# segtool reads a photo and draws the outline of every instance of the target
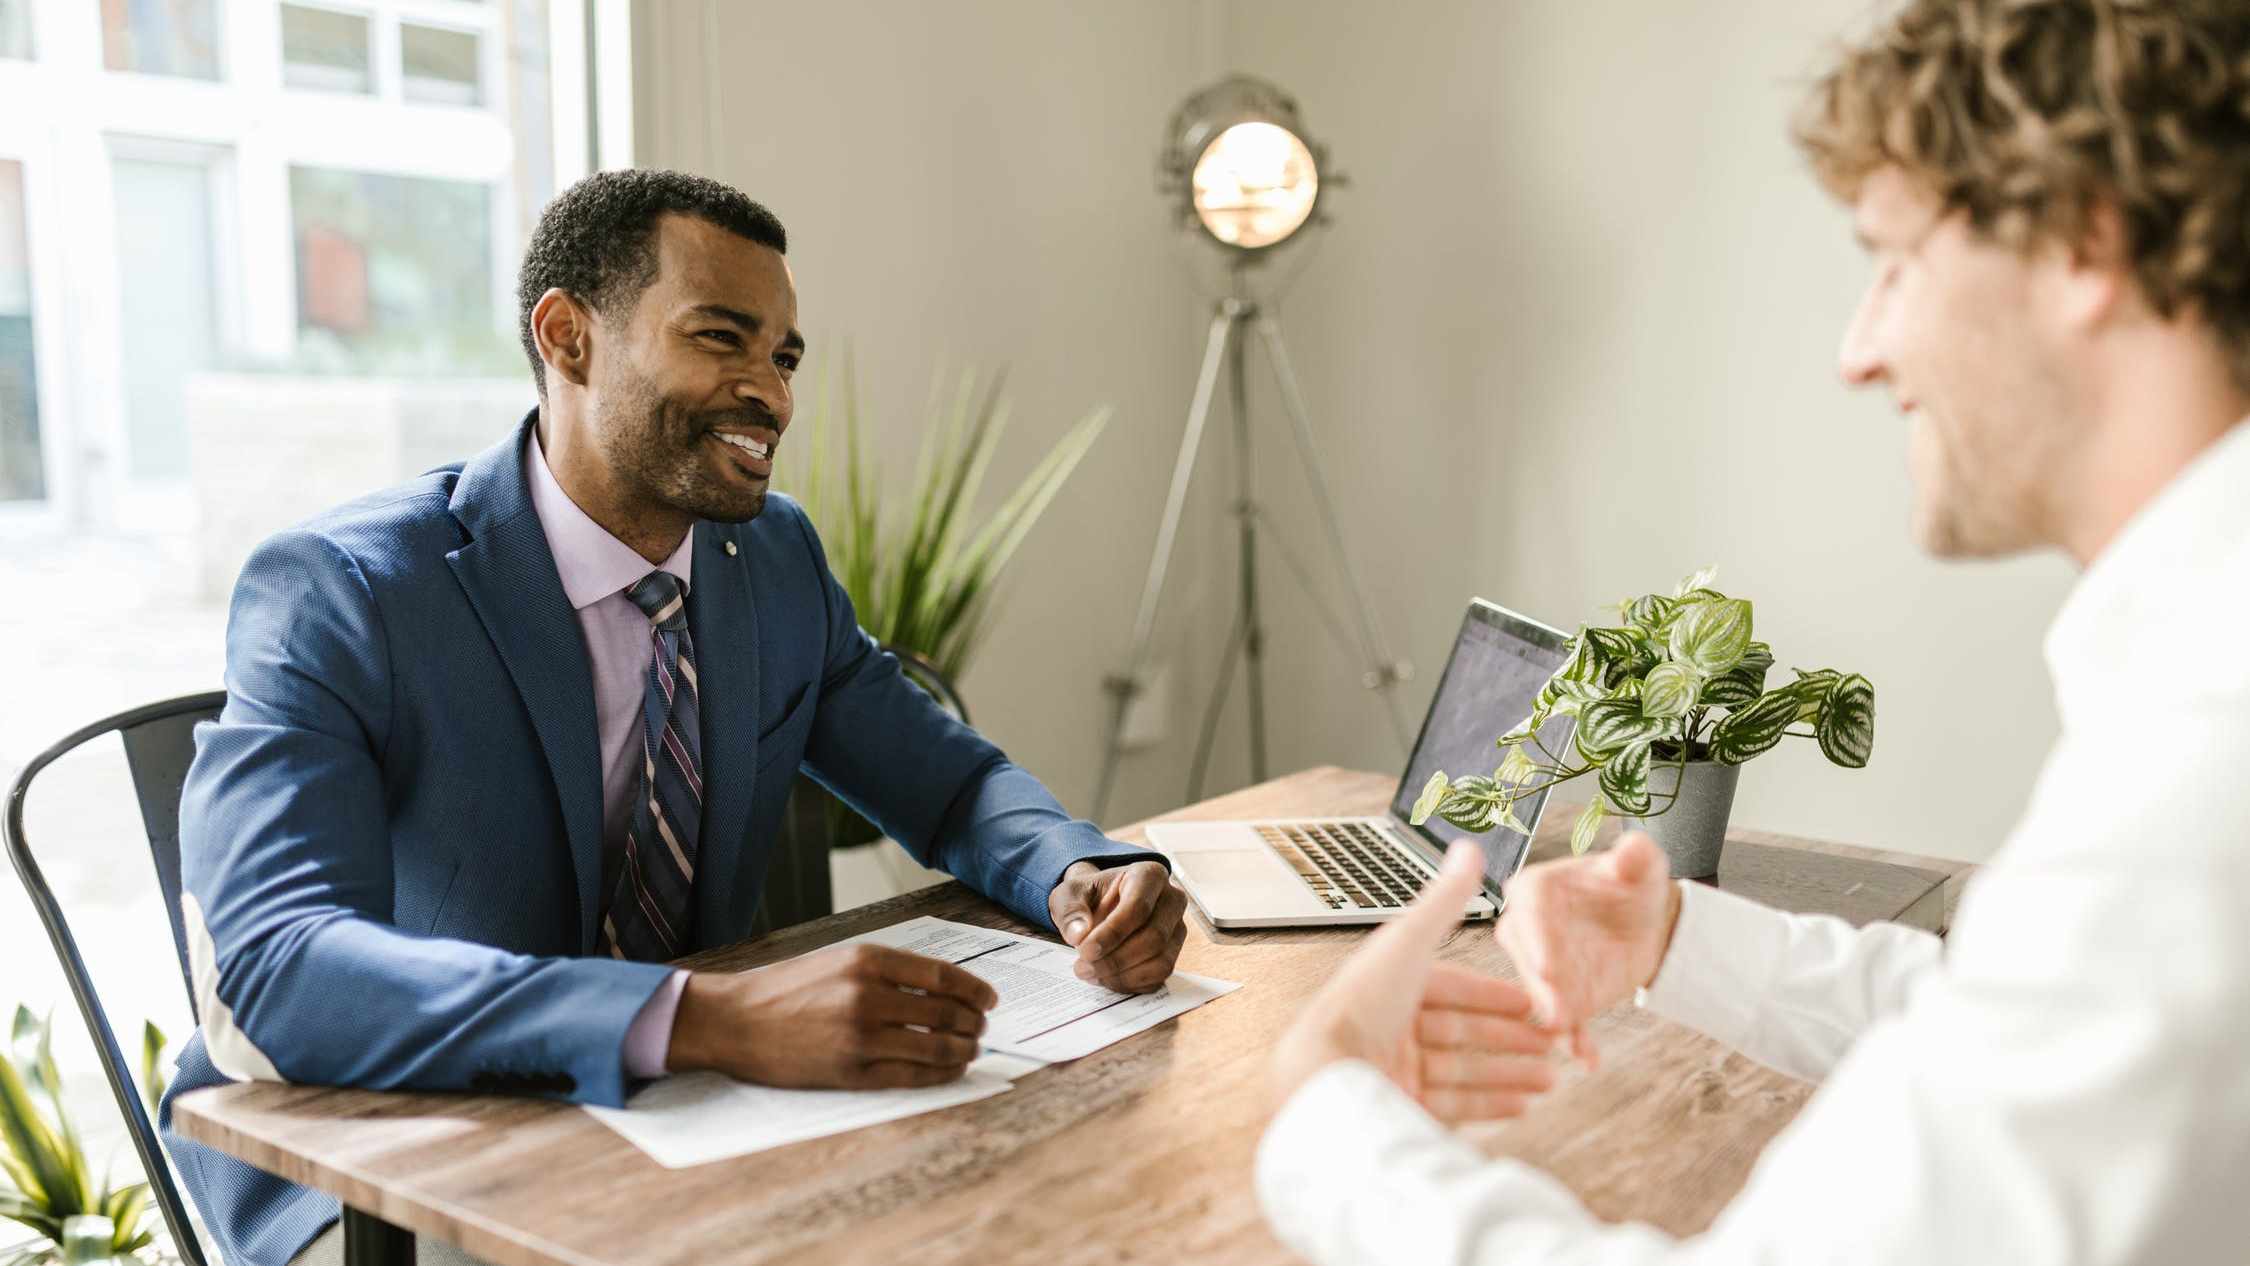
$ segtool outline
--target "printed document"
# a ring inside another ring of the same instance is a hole
[[[656,1082],[634,1095],[623,1109],[586,1106],[586,1110],[668,1169],[703,1164],[974,1101],[1009,1091],[1011,1080],[1052,1063],[1079,1058],[1231,992],[1239,984],[1177,972],[1157,991],[1144,995],[1120,994],[1075,977],[1076,950],[1058,943],[924,916],[856,937],[956,963],[993,985],[1000,1003],[989,1015],[983,1053],[957,1082],[929,1088],[885,1090],[791,1090],[745,1084],[716,1073],[685,1074]]]
[[[1236,983],[1175,972],[1161,989],[1146,995],[1123,994],[1080,980],[1073,971],[1078,951],[1060,943],[923,916],[857,938],[956,963],[991,984],[1000,997],[983,1039],[986,1052],[1035,1060],[1034,1066],[1076,1059],[1213,1000],[1239,987]]]

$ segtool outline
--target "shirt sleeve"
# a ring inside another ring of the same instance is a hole
[[[1457,1263],[1645,1262],[1655,1260],[1671,1241],[1651,1227],[1603,1225],[1591,1216],[1568,1189],[1538,1170],[1511,1160],[1492,1162],[1453,1136],[1371,1065],[1356,1060],[1335,1062],[1309,1079],[1273,1119],[1256,1154],[1256,1190],[1269,1224],[1288,1247],[1317,1266],[1440,1266]],[[1491,1252],[1497,1229],[1505,1229],[1505,1251]],[[1603,1256],[1561,1256],[1607,1245]]]
[[[1308,1081],[1274,1121],[1258,1152],[1258,1191],[1277,1234],[1320,1266],[1401,1262],[1490,1266],[1656,1266],[1807,1262],[1830,1266],[2120,1266],[2125,1263],[2238,1265],[2250,1240],[2250,1204],[2239,1197],[2250,1156],[2250,850],[2225,798],[2245,743],[2239,719],[2200,728],[2176,717],[2145,760],[2104,744],[2042,780],[2050,794],[2017,831],[2038,847],[2003,852],[1971,886],[1941,963],[1918,937],[1891,944],[1818,921],[1757,914],[1699,897],[1651,1000],[1722,1028],[1734,1023],[1765,1057],[1827,1076],[1802,1112],[1767,1147],[1742,1189],[1702,1234],[1676,1241],[1649,1226],[1600,1224],[1560,1185],[1515,1160],[1485,1161],[1367,1066],[1339,1064]],[[2108,776],[2133,785],[2132,797],[2075,794]],[[1749,974],[1732,988],[1712,976],[1726,960]]]
[[[627,1078],[649,1079],[667,1077],[669,1044],[678,1006],[688,975],[685,970],[674,972],[654,993],[628,1028],[623,1045],[623,1062]]]
[[[1941,941],[1929,933],[1883,922],[1855,929],[1836,917],[1791,915],[1701,884],[1682,883],[1682,907],[1670,947],[1653,983],[1639,995],[1640,1004],[1667,1019],[1693,1028],[1782,1073],[1813,1082],[1824,1078],[1849,1047],[1877,1021],[1903,1007],[1916,984],[1930,978],[1941,960]]]

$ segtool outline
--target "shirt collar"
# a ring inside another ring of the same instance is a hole
[[[2175,612],[2188,608],[2225,558],[2240,551],[2250,535],[2250,418],[2221,435],[2141,508],[2094,558],[2060,608],[2046,635],[2044,650],[2066,724],[2075,707],[2099,692],[2102,682],[2118,677],[2128,655],[2148,642]]]
[[[639,582],[653,570],[645,558],[602,526],[573,501],[550,471],[535,428],[526,447],[525,464],[529,491],[567,597],[574,609],[582,610]],[[692,525],[677,549],[657,567],[679,579],[684,593],[688,589],[695,532]]]

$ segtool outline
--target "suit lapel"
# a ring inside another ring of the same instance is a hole
[[[578,886],[580,954],[591,953],[603,858],[601,770],[591,674],[586,648],[522,474],[523,449],[535,412],[508,441],[485,451],[464,465],[450,508],[472,538],[447,560],[496,648],[530,716],[558,796]]]
[[[733,895],[743,860],[756,765],[757,726],[760,709],[759,621],[746,555],[729,555],[723,547],[735,538],[737,528],[704,520],[697,525],[689,604],[690,633],[696,647],[705,788],[696,884],[698,938],[733,928]]]

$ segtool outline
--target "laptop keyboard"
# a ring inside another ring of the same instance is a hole
[[[1361,822],[1258,824],[1257,829],[1264,840],[1292,865],[1306,885],[1331,908],[1389,909],[1407,905],[1419,889],[1423,876],[1400,855],[1397,846],[1375,829]]]

